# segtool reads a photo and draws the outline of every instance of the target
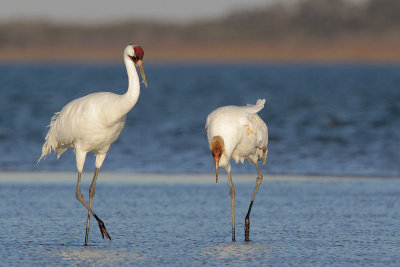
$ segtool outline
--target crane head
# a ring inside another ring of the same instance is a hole
[[[218,174],[219,162],[223,153],[225,149],[224,142],[223,138],[220,136],[214,136],[211,141],[210,143],[210,147],[212,155],[214,160],[216,173],[216,184],[218,181]]]
[[[132,44],[127,47],[126,52],[128,56],[139,69],[141,75],[144,83],[147,88],[147,82],[144,70],[143,69],[143,59],[144,53],[143,49],[139,46],[133,45]]]

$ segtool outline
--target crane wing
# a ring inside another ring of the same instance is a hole
[[[245,106],[246,111],[249,111],[247,112],[255,114],[257,113],[262,109],[264,108],[264,105],[266,101],[265,99],[258,99],[255,105],[249,104],[247,104],[246,108]]]

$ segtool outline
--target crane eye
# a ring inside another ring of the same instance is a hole
[[[137,57],[135,56],[129,56],[134,63],[138,62],[137,61]]]

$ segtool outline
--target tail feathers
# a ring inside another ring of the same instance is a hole
[[[258,99],[256,103],[256,106],[261,106],[259,107],[263,108],[266,101],[265,99]]]
[[[40,158],[38,160],[36,164],[37,166],[41,160],[42,159],[46,157],[47,155],[51,153],[52,149],[51,145],[49,143],[48,139],[47,139],[42,148],[42,154]]]
[[[63,153],[68,149],[66,148],[61,148],[59,147],[57,148],[51,145],[47,139],[46,141],[42,148],[42,154],[40,158],[38,160],[36,164],[37,165],[43,158],[45,159],[47,155],[48,155],[54,150],[57,155],[57,159],[59,159],[62,153]]]
[[[59,116],[60,112],[55,112],[51,119],[50,125],[47,126],[50,127],[50,128],[45,138],[45,142],[42,148],[42,153],[41,157],[37,160],[36,166],[42,160],[40,159],[46,158],[46,156],[50,154],[52,150],[56,151],[58,153],[57,160],[60,156],[66,149],[61,149],[57,148],[57,143],[52,136],[52,130],[56,123]]]
[[[249,104],[247,104],[247,108],[251,109],[252,114],[253,113],[256,113],[265,107],[264,106],[264,105],[266,101],[265,99],[258,99],[255,105]]]
[[[68,148],[70,146],[63,146],[61,143],[61,146],[57,140],[56,140],[52,134],[51,128],[45,138],[45,140],[46,140],[42,148],[42,154],[40,158],[38,160],[36,164],[36,166],[39,162],[53,151],[56,153],[57,153],[57,160],[61,155],[61,154],[65,152]]]

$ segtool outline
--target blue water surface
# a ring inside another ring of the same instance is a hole
[[[236,184],[236,242],[231,242],[231,213],[228,183],[210,184],[186,184],[106,183],[98,181],[93,209],[104,222],[111,236],[111,241],[102,239],[95,220],[92,220],[88,246],[84,247],[84,240],[87,211],[75,198],[75,183],[0,183],[0,248],[1,266],[247,266],[400,266],[400,179],[369,178],[346,180],[333,180],[323,178],[310,181],[300,179],[288,182],[264,180],[253,206],[250,231],[251,242],[244,242],[244,221],[254,185],[250,183]],[[83,194],[87,197],[88,182],[83,187]]]
[[[200,65],[179,64],[175,65],[144,65],[150,87],[142,89],[139,101],[127,117],[126,127],[120,137],[111,147],[102,169],[121,172],[198,173],[214,172],[204,128],[206,116],[218,106],[254,104],[258,98],[266,98],[267,102],[264,109],[258,114],[267,122],[270,136],[268,162],[263,170],[268,173],[340,175],[400,176],[400,65],[308,65],[300,64]],[[123,94],[127,87],[127,77],[123,62],[116,64],[0,64],[0,170],[75,170],[75,160],[73,152],[68,150],[59,161],[52,155],[36,166],[51,116],[71,100],[97,91],[110,91]],[[256,173],[255,168],[247,163],[243,165],[234,165],[233,172]],[[91,155],[86,161],[86,170],[93,170],[94,161]]]

